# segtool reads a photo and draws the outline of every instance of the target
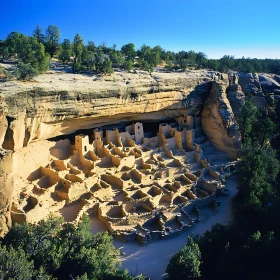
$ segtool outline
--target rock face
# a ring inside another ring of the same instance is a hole
[[[0,236],[4,235],[3,234],[7,229],[7,225],[11,225],[11,221],[10,215],[7,214],[9,209],[11,205],[11,200],[13,188],[12,172],[13,168],[12,153],[13,152],[2,149],[0,149]]]
[[[206,134],[214,146],[216,148],[227,153],[229,157],[233,159],[237,157],[237,150],[240,139],[238,133],[237,126],[232,109],[226,94],[227,83],[223,82],[213,82],[212,85],[211,91],[207,99],[206,99],[204,107],[201,114],[201,122],[204,133]]]
[[[80,130],[91,129],[108,125],[131,125],[137,122],[162,122],[166,120],[176,119],[178,125],[176,133],[172,125],[161,126],[174,134],[174,139],[162,137],[161,142],[151,140],[151,147],[159,153],[159,166],[163,167],[162,160],[166,155],[172,160],[166,164],[171,168],[183,167],[186,162],[192,162],[193,158],[188,158],[191,149],[186,143],[194,139],[199,152],[203,152],[205,156],[201,161],[202,166],[218,160],[219,154],[212,152],[213,146],[233,159],[237,158],[237,150],[239,146],[239,136],[237,122],[246,96],[252,95],[257,105],[262,108],[280,98],[280,76],[268,74],[240,74],[229,77],[223,74],[202,70],[183,73],[156,73],[152,75],[139,71],[134,74],[118,72],[109,77],[104,77],[59,73],[50,73],[36,77],[32,82],[6,82],[0,84],[0,148],[0,202],[0,235],[4,233],[11,224],[11,219],[21,221],[24,216],[22,210],[13,201],[27,201],[26,212],[30,211],[30,205],[35,207],[34,214],[37,218],[36,206],[40,206],[40,215],[46,214],[62,206],[53,202],[53,199],[41,200],[45,208],[41,208],[41,201],[37,200],[38,192],[46,193],[51,189],[45,190],[43,185],[55,187],[46,172],[53,169],[56,180],[72,180],[74,192],[80,180],[78,171],[71,166],[75,163],[75,155],[66,167],[61,169],[74,149],[69,140],[58,141],[57,146],[66,141],[70,142],[66,150],[55,146],[53,137],[74,133]],[[162,151],[163,143],[170,146],[182,131],[182,126],[193,118],[191,126],[195,128],[186,132],[184,145],[178,144],[174,151],[174,159],[172,154]],[[153,159],[147,161],[151,163],[140,162],[138,145],[141,141],[135,135],[136,146],[127,159],[135,157],[140,167],[155,163]],[[122,153],[115,147],[110,147],[111,158],[116,158]],[[97,166],[106,162],[101,155],[100,158],[93,157]],[[186,154],[177,155],[178,147],[186,149]],[[131,143],[123,143],[124,147],[130,149]],[[57,168],[63,177],[57,179]],[[85,185],[87,192],[93,185]],[[209,176],[208,172],[204,171],[205,179]],[[143,148],[143,155],[150,149]],[[130,176],[134,177],[139,173],[135,172]],[[36,178],[40,174],[44,173],[42,178]],[[159,167],[154,167],[152,174]],[[152,191],[147,189],[147,196]]]
[[[239,78],[238,82],[241,87],[242,87],[242,91],[243,91],[245,95],[252,94],[256,94],[259,92],[261,92],[261,86],[258,75],[257,74],[245,73],[239,73]]]
[[[280,79],[278,75],[262,73],[257,74],[245,73],[239,73],[239,79],[238,83],[241,87],[243,92],[246,96],[252,96],[255,103],[259,109],[265,109],[266,104],[270,105],[276,100],[280,100]]]
[[[238,84],[236,79],[231,79],[230,85],[228,87],[226,91],[227,93],[227,97],[229,101],[234,114],[236,120],[238,121],[240,117],[242,107],[245,101],[245,95],[242,90],[241,86]]]
[[[3,147],[12,150],[18,150],[35,140],[46,139],[65,134],[69,134],[80,129],[85,129],[120,122],[142,120],[155,120],[178,116],[187,110],[184,101],[192,92],[196,92],[195,102],[188,110],[197,111],[196,105],[201,103],[208,89],[207,85],[211,79],[211,72],[192,72],[188,74],[182,73],[176,74],[158,73],[152,76],[142,72],[137,74],[118,73],[108,78],[99,78],[85,77],[81,75],[58,74],[54,75],[50,74],[39,76],[33,83],[8,82],[0,85],[0,107],[2,111],[0,115],[0,122],[4,124],[1,128],[0,135],[0,140],[4,138]],[[199,93],[197,87],[202,84],[207,86]]]
[[[5,135],[5,133],[8,127],[8,123],[6,118],[4,114],[3,115],[3,111],[1,115],[0,113],[0,128],[1,126],[0,135],[0,145],[1,147],[4,141]]]
[[[0,193],[0,206],[9,204],[9,198],[11,194],[12,186],[12,181],[10,176],[9,175],[12,171],[12,152],[7,150],[1,149],[0,152],[0,169],[1,183],[7,188],[1,188]],[[4,209],[1,206],[0,211]]]
[[[264,74],[259,74],[259,79],[263,93],[272,93],[279,94],[280,86],[279,81],[280,83],[278,76],[274,75]]]

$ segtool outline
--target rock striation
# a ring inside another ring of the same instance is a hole
[[[242,106],[244,105],[245,99],[245,95],[242,90],[241,86],[238,84],[237,75],[234,74],[230,79],[230,81],[229,85],[226,90],[227,97],[229,101],[236,120],[239,121],[241,113]]]
[[[240,85],[245,96],[251,96],[255,103],[259,109],[264,109],[267,104],[271,106],[274,100],[280,100],[280,79],[278,75],[263,73],[253,73],[255,74],[247,73],[239,73],[238,75],[239,79],[238,83]]]
[[[256,94],[259,92],[261,92],[261,85],[259,80],[259,76],[257,74],[247,73],[239,73],[238,76],[238,84],[242,87],[242,91],[243,91],[245,95],[252,94]]]
[[[276,75],[262,74],[258,74],[260,83],[263,93],[270,93],[279,94],[280,86],[279,82],[280,82],[279,78],[277,77],[280,77]]]
[[[12,153],[13,152],[2,149],[0,149],[0,236],[8,230],[7,226],[11,226],[11,218],[9,212],[11,205],[12,193],[14,188],[13,187],[13,166]]]
[[[0,121],[4,124],[1,128],[0,137],[4,148],[12,150],[18,150],[35,140],[47,139],[60,135],[72,133],[80,129],[85,129],[120,122],[142,120],[161,119],[178,116],[186,109],[182,101],[200,85],[209,83],[211,76],[209,72],[193,72],[189,74],[174,74],[158,73],[152,76],[145,73],[134,74],[120,73],[108,78],[90,77],[85,77],[81,75],[57,74],[48,74],[40,76],[30,83],[7,82],[0,85],[0,102],[1,114]],[[197,96],[196,103],[201,105],[203,97],[207,92],[207,88]],[[198,108],[194,105],[190,111]]]
[[[222,151],[227,152],[228,156],[232,159],[237,158],[237,150],[239,147],[239,141],[240,137],[238,132],[237,125],[231,106],[226,94],[227,83],[223,82],[219,82],[213,81],[212,86],[210,93],[205,102],[204,107],[201,113],[201,120],[202,128],[204,132],[208,137],[214,147]]]

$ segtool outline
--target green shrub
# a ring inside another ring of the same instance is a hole
[[[188,278],[192,279],[197,278],[201,276],[200,268],[201,262],[201,255],[200,250],[198,245],[195,241],[194,238],[189,236],[188,239],[188,243],[185,247],[175,254],[172,257],[167,267],[166,271],[168,275],[167,279],[171,280],[174,279],[184,279]]]
[[[33,78],[34,76],[39,75],[40,71],[36,68],[29,64],[25,64],[21,62],[16,66],[16,67],[13,74],[14,74],[14,76],[21,80],[29,80]]]
[[[47,71],[49,67],[50,56],[45,53],[45,48],[43,44],[38,42],[35,37],[29,37],[22,34],[15,32],[11,32],[8,36],[6,40],[6,44],[8,53],[8,57],[16,57],[19,64],[17,66],[19,74],[19,78],[23,79],[27,79],[40,73]]]
[[[131,60],[126,60],[123,66],[124,70],[127,70],[125,71],[130,72],[133,68],[133,61]]]

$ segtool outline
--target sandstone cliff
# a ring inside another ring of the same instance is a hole
[[[8,211],[10,208],[11,204],[11,200],[13,189],[13,173],[12,152],[1,149],[0,150],[0,236],[5,232],[7,231],[7,226],[11,226],[11,219]]]
[[[247,96],[251,95],[255,103],[260,109],[264,109],[267,104],[271,105],[274,101],[280,99],[280,79],[278,75],[263,73],[257,73],[253,74],[249,73],[243,74],[245,73],[238,73],[239,78],[238,82],[242,89],[243,93]]]
[[[0,83],[0,145],[9,150],[18,150],[35,140],[46,139],[65,134],[69,134],[75,131],[118,122],[154,120],[175,117],[181,114],[199,114],[210,88],[213,77],[213,72],[204,70],[205,71],[190,71],[186,73],[157,73],[150,75],[139,70],[136,75],[117,71],[113,76],[105,77],[91,76],[50,72],[35,78],[33,82],[25,82],[13,81]],[[280,90],[279,77],[275,75],[263,74],[247,74],[239,74],[239,81],[230,85],[226,76],[223,82],[234,113],[237,118],[245,95],[253,95],[256,102],[260,107],[264,107],[266,100],[265,94],[269,94],[269,98],[278,99]]]
[[[228,100],[229,100],[230,104],[236,120],[238,121],[240,118],[242,106],[244,105],[245,99],[245,95],[242,90],[241,86],[238,84],[230,84],[227,89],[226,91]]]
[[[235,118],[229,101],[226,94],[226,90],[228,85],[227,82],[221,81],[222,82],[217,82],[213,81],[211,91],[205,102],[205,104],[201,114],[201,122],[204,133],[206,134],[214,146],[216,148],[227,153],[229,157],[233,159],[237,157],[237,150],[239,147],[239,143],[240,139]]]
[[[63,74],[48,74],[37,77],[34,81],[29,83],[15,82],[7,82],[0,85],[0,119],[1,125],[0,138],[3,142],[3,147],[12,150],[18,150],[34,140],[46,139],[64,134],[69,134],[77,130],[121,122],[139,120],[161,119],[178,116],[183,112],[197,110],[196,106],[201,105],[208,89],[207,85],[200,93],[197,85],[209,84],[211,80],[211,73],[204,71],[196,72],[175,74],[159,73],[152,75],[142,72],[137,74],[117,73],[111,77],[90,77],[81,75]],[[190,93],[195,93],[193,105],[187,109],[184,102]]]

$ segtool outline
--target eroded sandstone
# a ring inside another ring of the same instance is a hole
[[[6,118],[9,124],[3,146],[8,149],[16,150],[35,140],[46,139],[60,135],[72,133],[77,130],[108,124],[131,120],[159,119],[179,116],[185,108],[183,101],[192,92],[196,91],[196,104],[190,110],[197,110],[196,105],[201,105],[204,96],[208,89],[207,85],[211,79],[211,73],[206,72],[195,72],[170,75],[165,73],[158,73],[153,76],[141,71],[137,74],[119,73],[110,78],[94,78],[81,75],[58,74],[54,75],[48,74],[40,76],[30,83],[7,82],[0,85],[0,90],[2,113],[2,118]],[[201,93],[198,85],[206,84]]]

